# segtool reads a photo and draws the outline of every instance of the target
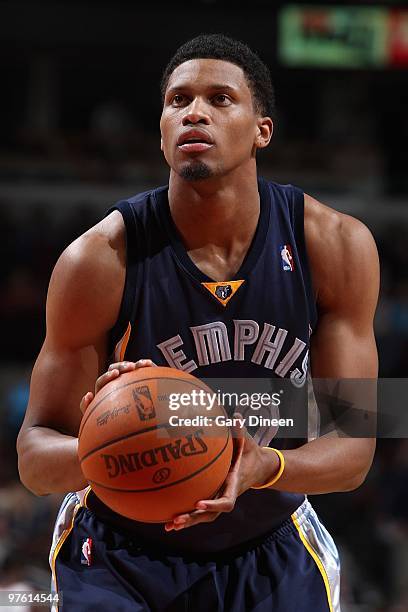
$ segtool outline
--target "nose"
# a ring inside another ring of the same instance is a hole
[[[195,124],[200,123],[207,125],[209,124],[209,117],[205,103],[201,98],[195,97],[191,102],[186,109],[182,122],[184,126],[191,124]]]

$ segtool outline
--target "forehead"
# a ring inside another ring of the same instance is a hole
[[[242,68],[230,62],[216,59],[193,59],[185,62],[176,67],[170,76],[166,89],[197,85],[202,86],[225,85],[235,89],[250,93],[249,87]]]

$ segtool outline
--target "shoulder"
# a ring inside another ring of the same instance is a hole
[[[64,250],[56,264],[51,277],[47,301],[47,330],[57,330],[61,335],[70,334],[73,327],[83,336],[97,328],[101,331],[106,328],[106,331],[113,327],[118,314],[126,276],[126,237],[123,219],[120,211],[114,211],[105,218],[74,241]]]
[[[372,253],[376,251],[374,239],[370,231],[364,223],[353,217],[335,210],[323,204],[307,194],[304,194],[304,200],[305,204],[304,209],[305,233],[308,245],[312,251],[320,250],[326,247],[333,251],[333,255],[340,252],[346,255],[348,251],[358,246]]]
[[[359,220],[349,215],[341,213],[321,203],[306,193],[304,197],[305,204],[304,213],[305,237],[318,304],[322,306],[339,303],[348,296],[354,298],[366,289],[376,302],[378,292],[379,276],[379,267],[377,249],[374,239],[369,229]]]
[[[87,281],[105,279],[113,271],[117,271],[125,264],[126,248],[125,228],[122,216],[119,211],[114,211],[87,231],[69,245],[60,256],[53,273],[52,280],[63,274],[67,280],[73,278],[78,280],[82,278]]]
[[[164,185],[149,189],[143,192],[138,193],[133,196],[121,201],[122,202],[126,202],[136,207],[140,205],[145,205],[148,200],[153,196],[161,193],[168,190],[168,185]]]

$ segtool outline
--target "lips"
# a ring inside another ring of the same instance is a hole
[[[185,152],[199,152],[204,151],[212,147],[214,143],[212,138],[206,131],[198,129],[191,129],[182,133],[179,137],[177,143],[178,148]]]

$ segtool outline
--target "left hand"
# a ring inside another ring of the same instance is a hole
[[[214,521],[222,512],[231,512],[234,508],[237,497],[256,484],[263,482],[272,477],[273,470],[271,463],[274,453],[269,454],[267,465],[262,450],[249,434],[246,429],[237,427],[231,427],[234,447],[232,463],[223,485],[217,498],[208,500],[201,500],[196,503],[196,510],[189,513],[178,515],[165,524],[165,531],[179,530],[202,523]],[[276,455],[276,472],[279,468],[279,460]],[[242,415],[233,415],[238,417]]]

